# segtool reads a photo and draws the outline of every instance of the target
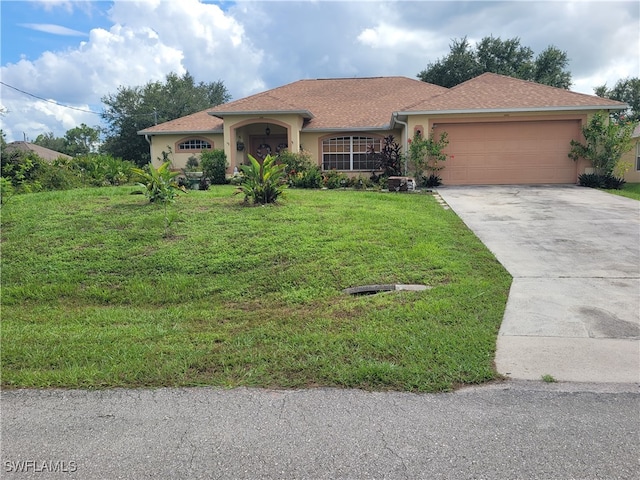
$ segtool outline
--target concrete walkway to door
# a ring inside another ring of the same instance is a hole
[[[499,373],[517,379],[538,379],[547,374],[560,381],[640,383],[640,202],[593,189],[563,185],[559,186],[517,186],[439,187],[438,192],[444,200],[491,251],[514,278],[497,343],[496,366]]]

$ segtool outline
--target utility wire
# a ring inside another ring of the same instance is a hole
[[[43,101],[54,104],[58,106],[75,110],[87,113],[90,113],[98,115],[102,115],[102,113],[76,107],[69,106],[67,105],[61,104],[53,100],[50,100],[30,93],[5,83],[5,82],[0,81],[0,84],[24,94]]]
[[[98,112],[62,104],[56,101],[47,99],[25,91],[1,81],[0,80],[0,84],[24,94],[43,101],[65,108],[67,108],[87,113],[95,114],[100,116],[113,118],[117,116],[113,114],[109,113]],[[155,109],[153,113],[143,114],[124,115],[124,116],[135,117],[147,117],[154,116],[155,122],[157,125],[157,113],[158,113]]]

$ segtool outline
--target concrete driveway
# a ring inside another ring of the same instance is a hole
[[[546,373],[562,381],[635,383],[640,381],[640,202],[593,189],[564,186],[511,186],[439,187],[438,193],[514,277],[497,343],[496,366],[499,372],[509,377],[521,379],[538,379]]]

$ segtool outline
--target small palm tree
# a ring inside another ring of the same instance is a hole
[[[180,192],[186,192],[185,188],[178,185],[175,179],[181,173],[170,171],[171,162],[167,161],[156,169],[152,164],[148,164],[148,169],[133,168],[132,172],[140,177],[142,181],[137,184],[145,188],[145,196],[152,202],[158,202],[164,204],[165,236],[168,236],[169,221],[167,208],[169,203],[173,203]]]
[[[244,193],[246,202],[251,197],[254,204],[262,204],[275,203],[286,187],[285,181],[285,165],[276,163],[277,157],[269,155],[266,156],[262,163],[258,162],[253,156],[249,155],[250,165],[241,165],[241,170],[244,175],[244,179],[236,193]]]

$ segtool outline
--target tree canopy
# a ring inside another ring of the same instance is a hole
[[[106,107],[103,116],[107,126],[104,130],[106,134],[101,150],[113,156],[133,161],[141,166],[150,161],[149,146],[145,139],[136,133],[153,125],[185,116],[228,101],[232,98],[222,81],[208,83],[198,82],[187,72],[182,76],[172,73],[168,74],[164,82],[158,81],[148,83],[142,86],[128,87],[121,86],[116,93],[105,96],[102,100]]]
[[[617,112],[612,115],[616,121],[631,122],[640,122],[640,78],[635,77],[633,78],[627,78],[618,80],[610,90],[606,84],[594,88],[594,93],[598,96],[627,103],[631,107],[625,112]]]
[[[449,54],[429,64],[426,69],[420,72],[417,76],[420,80],[445,87],[450,88],[477,76],[489,72],[514,77],[560,88],[568,89],[571,84],[571,73],[566,70],[568,63],[568,57],[566,53],[553,46],[549,46],[535,58],[533,50],[520,44],[520,38],[515,38],[504,40],[491,36],[485,37],[473,48],[466,36],[461,39],[454,39],[451,45]]]
[[[75,127],[67,131],[64,137],[55,137],[52,131],[38,136],[33,143],[40,146],[62,153],[72,156],[85,155],[94,151],[99,141],[100,131],[100,127],[90,127],[83,123],[79,127]]]

